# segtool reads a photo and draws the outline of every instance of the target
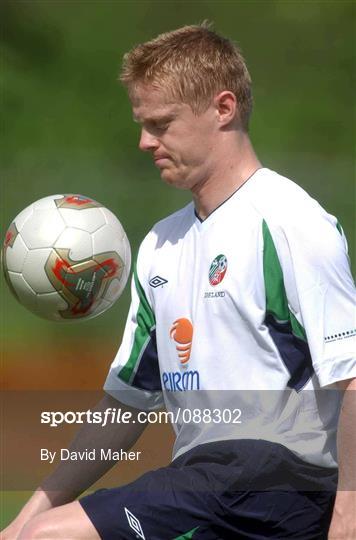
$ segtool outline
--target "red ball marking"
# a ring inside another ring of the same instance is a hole
[[[11,231],[7,231],[5,238],[4,245],[6,248],[10,243],[11,241],[14,236],[14,235]]]
[[[69,287],[73,286],[74,284],[66,280],[64,276],[66,271],[68,271],[71,269],[69,263],[66,262],[61,259],[57,259],[54,266],[53,265],[52,270],[54,274],[60,282]]]
[[[70,204],[72,204],[76,206],[80,206],[85,204],[93,202],[93,200],[88,198],[79,198],[78,196],[74,195],[70,196],[65,197],[65,201]]]

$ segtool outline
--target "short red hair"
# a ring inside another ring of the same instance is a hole
[[[170,96],[190,105],[193,111],[197,114],[204,112],[209,106],[214,96],[224,90],[229,90],[236,96],[241,127],[247,132],[253,102],[252,98],[251,79],[244,60],[238,47],[230,40],[220,36],[210,29],[206,22],[201,25],[185,26],[176,30],[162,34],[150,41],[138,45],[124,55],[122,71],[120,77],[121,82],[132,92],[137,84],[153,84],[165,89]]]

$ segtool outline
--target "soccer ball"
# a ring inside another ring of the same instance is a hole
[[[2,253],[3,267],[6,281],[19,302],[36,314],[49,320],[62,321],[88,319],[103,313],[119,298],[126,284],[130,270],[131,256],[130,245],[122,225],[113,213],[96,201],[81,195],[66,195],[60,194],[43,198],[24,209],[12,222],[6,234]]]

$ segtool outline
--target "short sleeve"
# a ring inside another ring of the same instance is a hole
[[[292,212],[283,222],[266,224],[277,253],[281,267],[289,312],[294,328],[300,336],[305,338],[310,351],[313,368],[321,386],[326,386],[338,381],[356,377],[355,287],[351,274],[347,250],[347,244],[343,232],[336,219],[324,211],[319,205],[315,204],[305,208],[303,213]]]
[[[118,352],[111,366],[103,389],[110,395],[128,405],[145,410],[153,410],[162,407],[163,402],[156,342],[156,331],[155,316],[139,277],[139,269],[140,253],[134,271],[131,284],[131,303],[122,342]]]

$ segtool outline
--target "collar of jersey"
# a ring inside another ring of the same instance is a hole
[[[194,213],[196,221],[199,227],[204,227],[211,223],[211,222],[215,221],[214,217],[215,218],[219,212],[218,211],[229,201],[236,196],[239,191],[239,195],[241,190],[256,176],[258,172],[263,170],[265,168],[261,167],[253,172],[235,191],[215,208],[205,219],[201,219],[194,208]]]

